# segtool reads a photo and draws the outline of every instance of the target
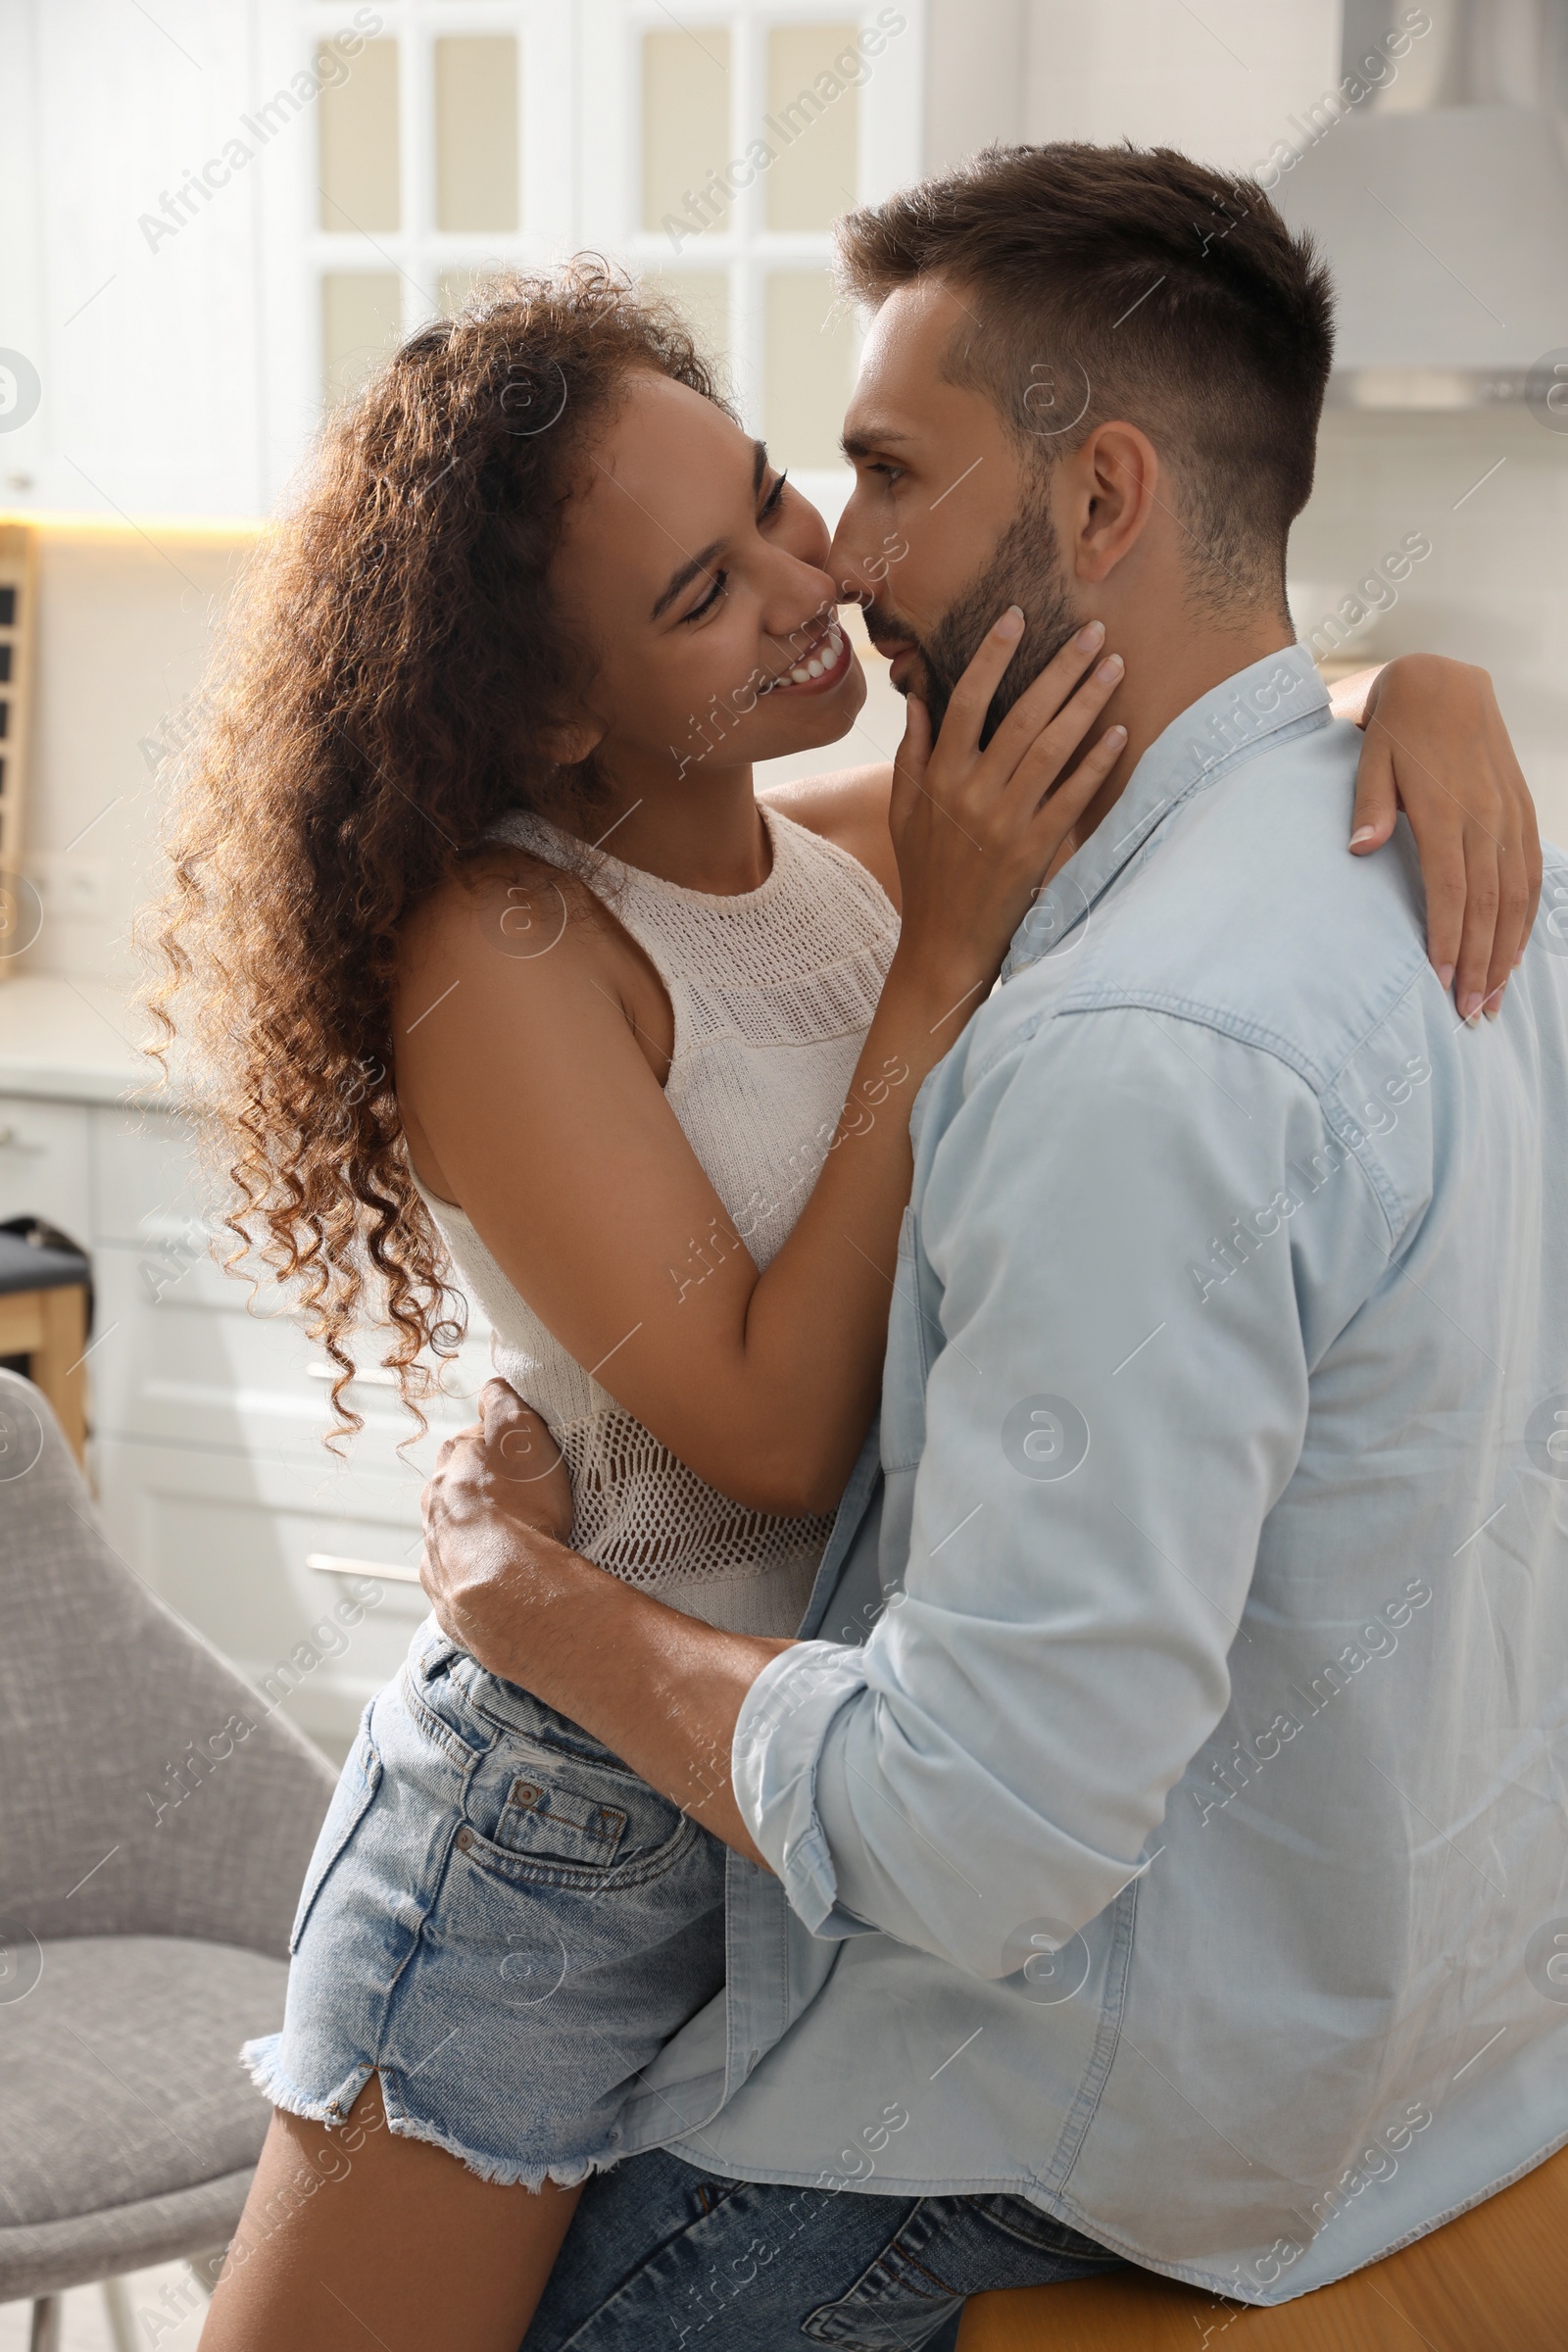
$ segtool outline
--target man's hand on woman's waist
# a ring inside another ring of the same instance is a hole
[[[732,1794],[730,1749],[742,1702],[761,1670],[789,1642],[719,1632],[644,1594],[570,1549],[559,1538],[569,1530],[569,1482],[545,1425],[506,1383],[492,1379],[479,1397],[481,1422],[443,1444],[422,1497],[424,1531],[421,1581],[442,1629],[486,1669],[566,1715],[717,1838],[765,1867]]]

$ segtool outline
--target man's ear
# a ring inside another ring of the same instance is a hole
[[[540,728],[537,740],[546,757],[559,766],[576,765],[586,760],[602,741],[606,730],[603,723],[590,717]]]
[[[1089,585],[1102,584],[1142,538],[1155,512],[1162,468],[1152,444],[1139,428],[1122,421],[1111,421],[1097,427],[1073,454],[1065,468],[1062,486],[1070,500],[1062,545],[1071,549],[1077,580]]]

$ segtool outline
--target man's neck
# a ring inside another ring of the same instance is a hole
[[[1267,612],[1250,612],[1229,627],[1193,628],[1189,615],[1178,610],[1167,623],[1163,618],[1128,632],[1111,623],[1109,643],[1127,661],[1126,678],[1102,715],[1102,726],[1120,722],[1129,729],[1125,751],[1054,862],[1053,873],[1087,841],[1118,800],[1146,752],[1173,721],[1209,692],[1255,662],[1295,643],[1290,622]]]

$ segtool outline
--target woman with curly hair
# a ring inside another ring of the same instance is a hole
[[[787,1641],[800,1622],[839,1495],[873,1410],[910,1161],[908,1105],[995,976],[1012,933],[1123,748],[1114,727],[1080,752],[1121,676],[1097,623],[1079,632],[989,730],[986,716],[1027,623],[1001,611],[932,733],[916,700],[898,762],[756,797],[752,765],[842,738],[864,699],[821,519],[741,429],[678,321],[592,264],[501,285],[410,340],[328,428],[303,493],[258,558],[189,781],[164,932],[166,1030],[191,1028],[235,1189],[229,1228],[296,1291],[334,1365],[341,1427],[356,1326],[378,1323],[410,1402],[462,1318],[452,1266],[491,1322],[497,1367],[538,1409],[551,1444],[515,1460],[589,1559],[711,1626]],[[359,2333],[367,2279],[405,2341],[515,2351],[585,2179],[613,2162],[661,2044],[723,1994],[723,1848],[698,1823],[574,1725],[482,1669],[429,1621],[364,1719],[300,1898],[284,2028],[246,2051],[277,2112],[204,2342],[300,2350]]]

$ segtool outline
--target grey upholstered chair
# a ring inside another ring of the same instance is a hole
[[[34,2298],[33,2342],[50,2342],[65,2287],[222,2245],[237,2222],[269,2115],[236,2061],[241,2039],[280,2023],[291,1915],[334,1778],[319,1755],[116,1556],[98,1531],[81,1478],[40,1391],[0,1370],[0,2301]]]

